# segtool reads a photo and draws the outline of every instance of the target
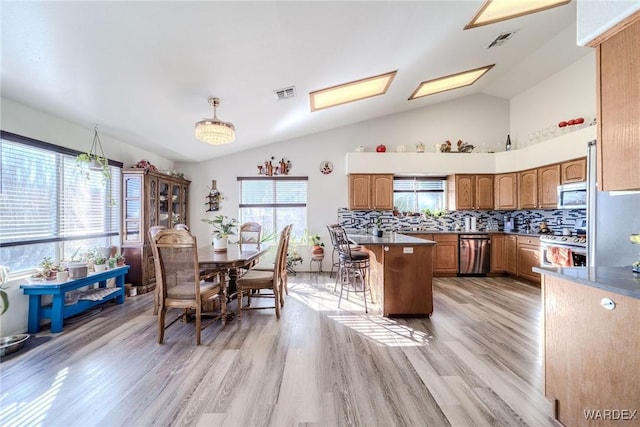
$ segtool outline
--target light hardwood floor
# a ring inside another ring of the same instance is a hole
[[[271,309],[245,312],[241,321],[236,320],[222,327],[219,323],[203,330],[202,346],[195,346],[194,324],[178,322],[165,331],[165,344],[156,344],[156,318],[152,313],[152,294],[128,298],[125,305],[109,305],[99,313],[65,326],[62,334],[50,335],[47,328],[30,339],[29,348],[0,363],[0,426],[42,425],[47,426],[341,426],[434,426],[511,425],[550,426],[550,406],[542,394],[540,288],[507,278],[434,278],[434,315],[429,319],[391,319],[364,314],[361,295],[353,296],[337,310],[337,297],[333,292],[333,279],[303,273],[290,278],[290,291],[279,322]]]

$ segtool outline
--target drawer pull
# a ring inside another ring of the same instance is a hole
[[[600,303],[602,307],[608,310],[613,310],[615,307],[615,302],[609,298],[602,298],[601,302]]]

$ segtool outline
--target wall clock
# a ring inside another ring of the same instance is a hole
[[[322,161],[319,168],[321,173],[325,175],[330,174],[333,170],[333,165],[331,162],[327,161]]]

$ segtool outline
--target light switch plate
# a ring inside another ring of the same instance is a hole
[[[412,254],[413,252],[413,248],[411,247],[404,247],[403,249],[403,253],[408,254]]]

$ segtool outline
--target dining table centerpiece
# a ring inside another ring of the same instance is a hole
[[[229,236],[236,235],[239,224],[236,219],[220,214],[211,219],[206,218],[201,220],[210,224],[213,229],[212,236],[213,234],[213,243],[214,251],[222,252],[227,250]]]

